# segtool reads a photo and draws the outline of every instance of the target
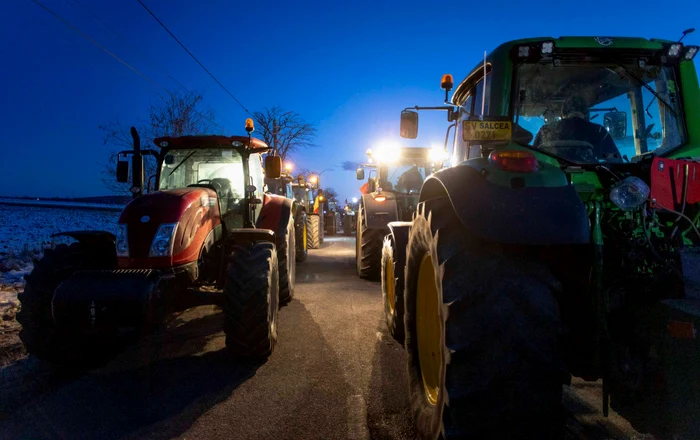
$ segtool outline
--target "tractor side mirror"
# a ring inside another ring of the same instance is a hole
[[[400,131],[400,135],[402,138],[415,139],[417,138],[418,130],[418,114],[416,111],[406,110],[401,111]]]
[[[624,139],[627,135],[627,117],[626,112],[621,112],[609,112],[604,114],[603,117],[604,126],[614,140],[619,140]]]
[[[116,176],[117,182],[122,183],[127,183],[129,180],[129,165],[128,161],[124,161],[118,160],[116,167]]]
[[[364,180],[365,176],[365,173],[364,168],[360,167],[361,168],[357,168],[356,172],[356,176],[357,180]]]
[[[281,177],[282,162],[280,156],[269,156],[269,155],[265,157],[264,163],[265,177],[269,178],[276,179]]]

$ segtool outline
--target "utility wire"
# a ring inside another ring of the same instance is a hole
[[[248,114],[253,115],[230,91],[207,69],[187,48],[167,27],[143,2],[142,0],[137,0],[140,5],[156,20],[177,43],[192,57],[195,62],[197,62],[204,71],[209,74],[214,81]]]
[[[150,57],[129,41],[126,36],[106,23],[82,3],[78,0],[71,0],[78,5],[94,18],[98,22],[113,33],[128,46],[134,50],[144,58],[151,62],[156,67],[160,70],[183,90],[186,92],[191,93],[191,91],[183,84],[175,78],[159,63]],[[200,113],[198,114],[202,116],[211,122],[211,123],[225,131],[225,127],[213,120]],[[210,106],[206,105],[209,109],[220,118],[225,119]]]
[[[149,82],[158,87],[163,88],[162,86],[150,78],[109,50],[80,30],[67,20],[37,0],[30,0],[62,22],[74,31],[86,39],[125,66]]]

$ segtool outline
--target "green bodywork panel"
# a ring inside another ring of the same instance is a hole
[[[673,158],[686,157],[700,157],[700,88],[695,66],[693,61],[686,61],[681,63],[680,67],[681,81],[681,88],[683,96],[683,103],[688,140],[686,144],[677,149],[673,150],[668,156]]]

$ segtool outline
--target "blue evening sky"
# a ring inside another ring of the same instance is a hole
[[[355,180],[353,171],[343,171],[342,162],[364,160],[364,151],[381,139],[398,139],[399,111],[410,105],[440,105],[444,96],[438,86],[442,73],[452,73],[459,82],[484,54],[506,40],[532,36],[597,35],[678,39],[685,28],[700,27],[700,1],[688,0],[670,2],[642,1],[456,2],[412,1],[330,1],[144,0],[147,5],[250,111],[273,105],[296,111],[318,127],[317,146],[293,157],[298,166],[310,169],[333,169],[324,173],[322,185],[336,187],[342,198],[355,196],[361,183]],[[1,128],[0,195],[83,196],[108,194],[99,177],[108,154],[97,126],[118,117],[128,123],[142,118],[159,89],[107,55],[30,0],[3,0],[0,18],[0,46]],[[245,112],[219,88],[135,0],[78,0],[186,86],[203,92],[208,105],[219,113],[228,132],[244,133]],[[165,74],[90,15],[73,0],[39,0],[165,88],[177,88]],[[444,114],[422,114],[420,138],[405,145],[429,145],[444,140]],[[685,43],[700,44],[700,30],[684,39]]]

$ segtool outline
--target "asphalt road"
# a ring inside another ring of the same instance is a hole
[[[310,251],[308,260],[297,267],[296,298],[279,312],[279,342],[273,355],[263,364],[240,363],[225,355],[221,313],[211,305],[186,311],[167,328],[133,346],[101,368],[62,376],[30,357],[0,371],[0,439],[87,438],[112,439],[211,438],[260,439],[414,439],[408,404],[404,353],[402,347],[389,336],[382,319],[382,303],[379,283],[360,280],[354,270],[354,239],[342,237],[328,238],[320,250]],[[570,438],[607,439],[647,439],[614,413],[605,420],[600,413],[600,385],[576,382],[565,390],[565,405],[570,413],[567,426]]]

